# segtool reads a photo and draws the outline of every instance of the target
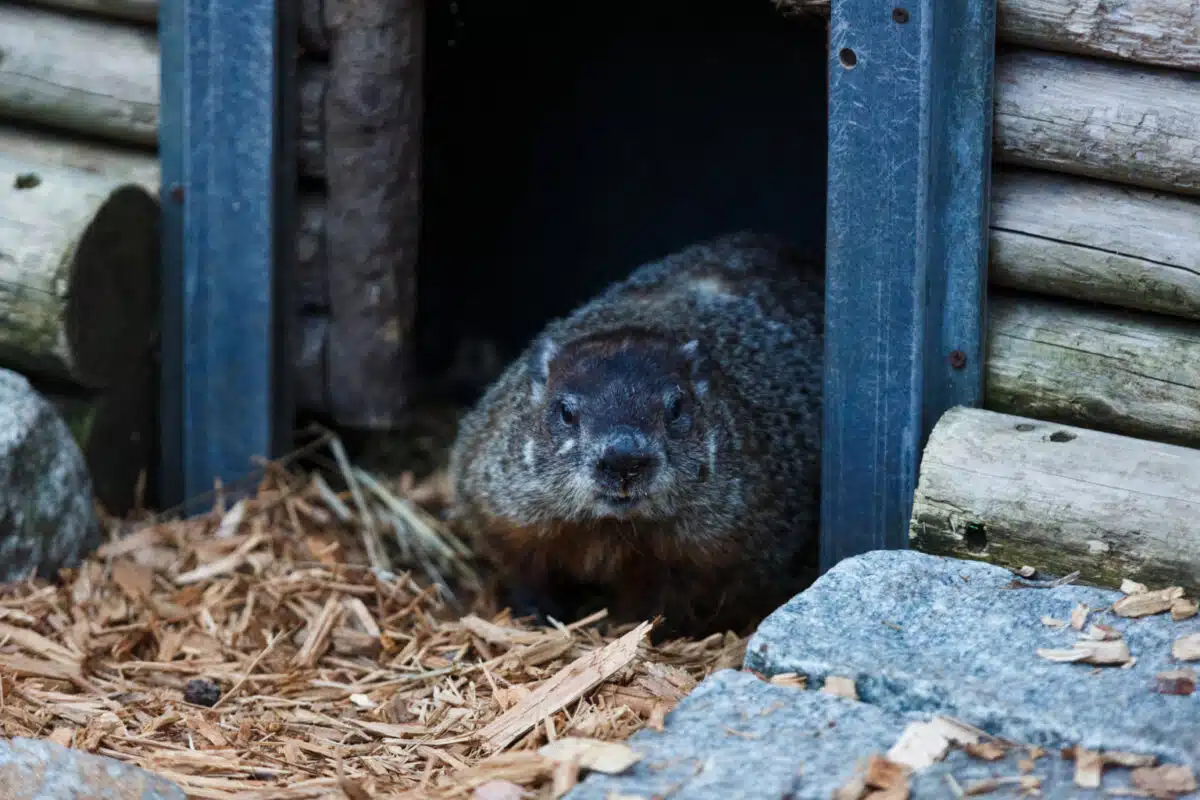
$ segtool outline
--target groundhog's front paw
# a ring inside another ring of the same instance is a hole
[[[538,590],[525,584],[507,588],[503,595],[503,601],[511,610],[514,617],[531,617],[539,624],[548,624],[547,617],[551,616],[562,621],[564,610],[561,604],[547,592]]]

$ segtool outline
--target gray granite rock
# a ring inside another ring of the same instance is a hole
[[[862,700],[889,713],[934,712],[956,717],[991,733],[1025,743],[1051,747],[1080,744],[1087,748],[1153,753],[1165,761],[1188,764],[1200,774],[1200,695],[1168,696],[1151,691],[1155,672],[1180,667],[1170,656],[1171,643],[1180,636],[1200,631],[1200,618],[1175,623],[1166,615],[1126,620],[1103,610],[1122,596],[1116,592],[1079,586],[1011,589],[1012,573],[988,564],[935,557],[912,551],[880,551],[845,560],[765,620],[748,644],[745,666],[766,675],[797,671],[818,684],[830,673],[854,679]],[[1077,602],[1098,610],[1088,618],[1120,629],[1137,663],[1131,668],[1098,667],[1076,663],[1054,663],[1036,656],[1039,648],[1067,649],[1079,634],[1070,628],[1054,629],[1040,622],[1045,615],[1066,621]]]
[[[132,765],[109,758],[71,749],[46,741],[16,738],[9,740],[0,739],[0,791],[6,800],[186,800],[186,793],[175,784]]]
[[[99,545],[101,531],[94,512],[90,479],[83,455],[57,410],[30,386],[27,380],[17,373],[0,369],[0,581],[15,580],[34,571],[50,578],[58,568],[75,565]]]
[[[872,754],[885,755],[909,723],[931,719],[930,712],[895,713],[867,703],[830,696],[820,692],[770,685],[746,672],[724,670],[703,681],[667,718],[664,732],[644,730],[632,736],[628,744],[644,758],[622,775],[589,774],[567,797],[571,800],[604,800],[613,796],[691,800],[733,800],[737,798],[769,798],[775,800],[827,800],[854,776],[860,764]],[[962,790],[988,778],[1013,779],[1022,775],[1017,762],[1028,755],[1024,750],[1012,751],[1005,759],[992,762],[975,759],[956,748],[945,759],[911,776],[911,798],[955,798],[950,778]],[[1035,760],[1030,774],[1040,778],[1038,789],[1043,800],[1100,800],[1111,789],[1131,787],[1128,769],[1106,768],[1100,790],[1085,790],[1073,785],[1074,766],[1053,751]],[[1013,798],[1024,796],[1016,785],[1004,784],[986,797]]]

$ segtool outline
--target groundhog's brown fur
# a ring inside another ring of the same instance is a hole
[[[805,586],[818,526],[824,286],[821,263],[802,260],[772,237],[740,232],[694,246],[642,267],[565,318],[554,321],[504,373],[463,420],[451,458],[455,516],[498,560],[510,582],[531,592],[541,610],[572,615],[570,587],[591,588],[616,620],[644,619],[662,613],[669,632],[699,636],[726,629],[744,630]]]

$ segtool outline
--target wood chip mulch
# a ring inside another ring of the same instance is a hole
[[[254,497],[187,521],[111,522],[112,536],[94,557],[54,582],[32,580],[0,587],[0,736],[41,738],[131,763],[173,780],[193,798],[422,798],[505,796],[559,796],[577,780],[580,763],[611,756],[600,751],[645,726],[660,727],[667,710],[714,669],[740,666],[746,641],[730,634],[650,646],[646,634],[651,624],[610,628],[600,616],[554,627],[536,627],[494,611],[481,595],[468,602],[428,578],[432,564],[380,574],[366,567],[370,542],[353,510],[369,506],[364,488],[335,494],[323,480],[270,468]],[[417,507],[374,486],[382,509],[412,519]],[[367,527],[374,536],[388,517],[380,512]]]

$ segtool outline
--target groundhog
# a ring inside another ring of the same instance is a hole
[[[824,269],[819,259],[806,259],[774,237],[742,231],[700,243],[641,267],[564,318],[552,321],[463,417],[450,458],[452,517],[498,562],[514,600],[541,614],[572,617],[585,612],[588,600],[608,607],[610,620],[621,622],[663,617],[658,634],[701,636],[728,630],[743,633],[812,581],[818,525],[823,335]]]

